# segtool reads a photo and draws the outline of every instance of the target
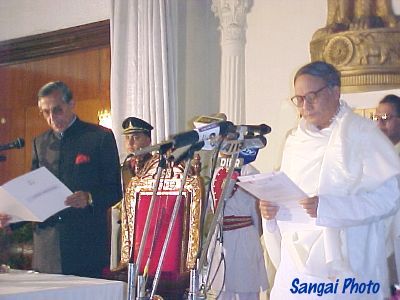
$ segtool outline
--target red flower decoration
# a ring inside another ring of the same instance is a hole
[[[90,162],[90,157],[84,154],[79,153],[79,155],[78,153],[75,159],[75,163],[76,165],[88,163]]]

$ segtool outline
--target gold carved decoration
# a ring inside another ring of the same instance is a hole
[[[182,235],[180,259],[180,274],[188,273],[190,269],[195,266],[196,260],[200,245],[200,218],[204,189],[202,180],[198,173],[198,158],[196,157],[192,166],[192,172],[187,178],[183,192],[183,209],[182,226],[183,230]],[[153,190],[159,160],[158,156],[153,156],[145,165],[141,172],[141,176],[133,177],[130,181],[125,194],[125,199],[121,213],[121,260],[120,265],[124,265],[128,263],[130,255],[130,249],[135,237],[135,226],[136,214],[141,213],[147,214],[147,212],[138,212],[137,209],[141,196],[151,197]],[[181,180],[184,170],[184,166],[180,164],[173,166],[169,165],[162,176],[157,196],[164,196],[174,201],[176,200],[181,184]],[[168,227],[169,219],[165,221]],[[155,217],[153,212],[152,218]],[[163,241],[157,241],[163,243]]]
[[[358,108],[359,109],[354,109],[353,111],[363,117],[368,118],[372,120],[376,112],[376,108],[368,108],[364,109]]]
[[[322,60],[332,64],[341,72],[342,80],[342,92],[360,92],[398,88],[400,84],[400,28],[398,17],[394,14],[390,0],[327,0],[328,10],[327,25],[314,33],[310,46],[311,61]]]

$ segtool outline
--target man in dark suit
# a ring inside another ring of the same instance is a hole
[[[47,168],[74,193],[65,199],[65,204],[69,207],[54,215],[43,222],[37,224],[34,230],[34,247],[33,268],[40,272],[70,274],[91,277],[100,277],[103,268],[109,265],[109,250],[107,232],[107,209],[117,202],[122,197],[118,152],[114,136],[112,131],[103,127],[81,121],[74,113],[74,102],[71,91],[62,81],[48,83],[39,90],[38,97],[38,107],[51,129],[36,137],[33,142],[32,170],[43,166]]]

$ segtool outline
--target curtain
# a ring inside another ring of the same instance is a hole
[[[110,89],[111,97],[112,129],[115,133],[119,150],[122,155],[126,155],[121,134],[122,129],[121,124],[126,117],[131,116],[141,118],[152,124],[155,129],[152,134],[153,143],[162,141],[172,133],[176,133],[177,123],[177,54],[177,0],[112,0],[111,27],[111,85]]]

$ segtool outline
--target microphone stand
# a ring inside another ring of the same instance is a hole
[[[156,181],[153,190],[153,192],[149,206],[145,224],[141,241],[136,262],[137,263],[133,262],[133,251],[131,252],[131,256],[130,261],[128,264],[128,288],[127,299],[132,300],[136,297],[135,293],[137,288],[140,294],[146,289],[142,286],[146,283],[141,279],[138,285],[136,284],[138,280],[138,270],[140,266],[147,238],[154,205],[162,173],[166,168],[166,153],[172,144],[166,143],[159,146],[159,154],[160,158],[159,163],[157,169]],[[138,295],[138,297],[143,297],[143,295]]]
[[[203,271],[206,263],[207,253],[213,236],[218,224],[222,223],[223,217],[223,211],[225,203],[232,193],[236,180],[233,180],[232,177],[234,170],[235,163],[239,155],[240,148],[236,150],[232,155],[225,183],[213,218],[207,236],[206,240],[201,250],[201,255],[199,259],[197,264],[196,269],[190,271],[190,281],[189,300],[206,299],[206,283],[209,271],[208,269],[205,278],[201,278],[202,282],[202,291],[200,291],[200,282],[199,278]],[[238,140],[243,140],[244,138],[243,130],[241,128]]]
[[[161,273],[162,264],[163,264],[166,252],[170,239],[172,232],[179,210],[183,193],[184,187],[191,165],[191,161],[193,158],[195,152],[199,150],[199,143],[200,145],[200,150],[204,146],[204,142],[193,144],[184,155],[185,156],[180,158],[181,160],[185,160],[185,166],[183,176],[181,180],[181,184],[177,198],[175,202],[173,210],[167,231],[166,237],[164,241],[162,249],[154,278],[151,292],[150,299],[153,299],[154,294],[157,288]]]

